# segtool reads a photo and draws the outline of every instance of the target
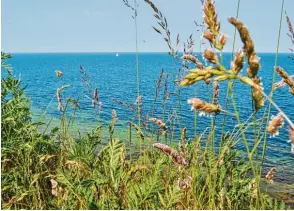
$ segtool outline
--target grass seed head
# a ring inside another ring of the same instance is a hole
[[[216,54],[211,50],[209,49],[205,49],[204,54],[203,52],[203,57],[208,60],[208,62],[212,63],[213,64],[218,64],[218,58]]]
[[[276,137],[274,136],[279,135],[279,129],[284,125],[284,121],[282,113],[277,114],[279,115],[273,116],[272,117],[272,118],[268,125],[267,130],[271,135],[271,136]]]

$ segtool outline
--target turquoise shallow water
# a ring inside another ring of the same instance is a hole
[[[115,108],[119,119],[118,127],[124,128],[128,120],[133,120],[133,113],[114,102],[113,98],[135,105],[137,93],[136,85],[135,54],[131,53],[122,53],[117,57],[112,53],[34,53],[30,54],[14,54],[10,62],[13,67],[15,76],[21,76],[24,85],[27,85],[26,92],[32,102],[32,111],[36,122],[44,113],[46,122],[53,118],[52,124],[58,124],[61,114],[57,109],[56,89],[68,83],[71,87],[63,91],[63,97],[79,98],[79,102],[81,109],[76,112],[75,129],[79,128],[82,132],[89,131],[97,125],[97,118],[89,100],[84,93],[85,89],[82,84],[78,66],[82,65],[92,78],[92,85],[99,89],[99,100],[104,104],[100,114],[100,121],[106,123],[111,120],[111,110]],[[140,87],[143,105],[143,115],[150,114],[154,104],[155,88],[155,83],[162,69],[167,73],[173,73],[175,65],[170,57],[165,53],[140,53],[139,59],[140,77]],[[294,155],[290,153],[290,146],[287,142],[288,138],[288,126],[286,123],[277,137],[268,139],[268,146],[266,156],[266,166],[276,166],[279,179],[289,182],[293,181]],[[182,124],[188,129],[188,136],[192,137],[194,133],[193,113],[187,103],[187,99],[195,96],[209,101],[212,91],[202,82],[191,87],[185,87],[181,89],[181,102],[182,112],[180,116]],[[249,87],[245,87],[238,81],[235,85],[235,96],[241,119],[246,120],[252,113],[252,107]],[[259,74],[262,78],[266,94],[270,91],[275,54],[258,54],[261,58],[261,69]],[[294,121],[294,98],[288,93],[288,89],[284,88],[275,92],[274,100],[289,117]],[[279,54],[279,65],[285,68],[290,74],[294,74],[294,62],[288,58],[286,54]],[[197,126],[197,133],[202,132],[205,128],[210,126],[211,119],[207,117],[198,117]],[[220,91],[219,102],[224,108],[227,83],[220,83]],[[162,118],[161,104],[163,96],[163,90],[161,89],[154,117]],[[177,102],[177,97],[170,97],[166,106],[166,113],[176,108]],[[226,131],[231,131],[237,123],[235,118],[228,116]],[[230,54],[224,54],[224,63],[228,68],[230,60]],[[61,70],[64,74],[61,81],[56,77],[55,70]],[[176,92],[175,86],[169,82],[168,87],[168,92]],[[216,119],[216,125],[221,125],[223,114],[219,114]],[[252,146],[253,140],[252,129],[247,132]],[[239,149],[246,149],[240,140]],[[264,112],[260,111],[256,116],[260,118]],[[230,103],[228,111],[234,112]],[[271,110],[276,114],[275,108]],[[221,126],[215,129],[220,130]],[[277,77],[276,81],[281,79]],[[178,126],[175,131],[178,132]]]

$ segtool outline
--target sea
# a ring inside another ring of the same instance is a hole
[[[107,129],[112,117],[112,110],[115,109],[119,121],[116,125],[117,134],[127,134],[128,121],[137,122],[134,111],[130,108],[136,107],[137,91],[136,54],[119,52],[118,56],[114,53],[14,53],[8,62],[12,65],[14,76],[21,78],[23,87],[26,87],[26,94],[31,101],[31,109],[34,122],[44,122],[48,131],[55,126],[59,126],[62,113],[57,108],[56,89],[65,85],[70,85],[61,92],[64,106],[67,98],[73,98],[77,100],[81,109],[75,110],[69,106],[67,118],[73,120],[70,130],[73,135],[84,134],[91,131],[102,123]],[[207,86],[203,81],[188,87],[181,88],[179,93],[175,82],[181,79],[178,73],[182,66],[181,62],[165,53],[139,53],[139,61],[138,65],[139,75],[139,91],[142,98],[142,124],[147,116],[162,119],[170,129],[173,121],[175,138],[180,137],[180,127],[187,127],[187,137],[193,141],[194,134],[202,135],[204,143],[211,129],[211,122],[215,121],[216,138],[215,136],[216,147],[219,142],[224,116],[223,112],[216,116],[200,116],[191,111],[191,106],[187,104],[187,99],[195,97],[211,102],[213,93],[212,86]],[[273,167],[277,168],[276,177],[279,181],[290,184],[294,184],[294,155],[290,151],[289,135],[288,131],[289,126],[285,121],[285,125],[281,128],[278,136],[272,137],[267,133],[267,145],[265,157],[265,170]],[[245,151],[244,143],[240,134],[240,128],[236,118],[233,114],[232,97],[226,99],[228,82],[219,82],[219,104],[227,111],[225,132],[235,135],[238,139],[236,146],[241,150]],[[242,121],[253,122],[252,111],[251,88],[237,81],[234,84],[234,92],[236,107]],[[260,58],[261,68],[258,74],[262,79],[265,93],[269,94],[271,90],[275,60],[275,54],[267,53],[257,53]],[[273,100],[288,116],[294,122],[294,96],[290,94],[287,87],[283,87],[274,92]],[[277,64],[285,69],[290,75],[294,74],[294,61],[289,58],[289,54],[279,53]],[[101,108],[94,109],[91,102],[94,88],[98,89],[99,101]],[[254,144],[253,126],[245,130],[251,149]],[[223,53],[223,64],[229,69],[232,57],[231,53]],[[266,122],[263,118],[264,108],[256,114],[257,123]],[[159,77],[162,71],[164,74],[157,93],[156,93]],[[275,115],[279,112],[272,106],[270,115]],[[264,138],[262,139],[257,153],[261,154]],[[56,70],[62,71],[63,75],[60,79],[56,75]],[[86,72],[86,76],[82,74],[80,70],[81,65]],[[278,74],[273,82],[281,80]],[[246,66],[241,74],[246,75]],[[149,121],[147,127],[154,127]],[[190,68],[194,68],[192,64],[186,64]],[[182,70],[182,74],[187,74],[186,70]],[[85,76],[87,79],[88,85],[85,85]],[[203,62],[201,55],[196,53]],[[267,100],[264,107],[268,107]],[[195,128],[195,115],[196,117],[196,131]]]

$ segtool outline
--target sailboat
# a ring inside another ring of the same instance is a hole
[[[117,52],[116,54],[117,58],[119,55]]]

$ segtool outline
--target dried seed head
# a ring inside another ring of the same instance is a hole
[[[271,168],[268,172],[266,176],[266,179],[268,183],[272,184],[273,182],[273,177],[276,170],[276,168]]]
[[[195,56],[191,55],[185,55],[181,57],[183,58],[182,59],[191,61],[192,62],[200,69],[203,69],[204,68],[202,64]]]
[[[184,157],[181,156],[178,152],[167,145],[159,143],[155,143],[154,145],[153,143],[153,147],[154,147],[158,149],[165,154],[171,157],[174,161],[176,163],[182,166],[188,165],[187,164],[187,163]]]
[[[228,36],[222,34],[222,35],[219,36],[219,41],[220,45],[225,46],[227,42],[228,38]]]
[[[214,80],[213,84],[213,88],[214,92],[213,97],[213,103],[214,105],[218,105],[218,101],[219,91],[219,85],[216,80],[215,82]]]
[[[207,26],[209,29],[215,36],[216,37],[220,29],[220,25],[217,19],[217,16],[213,2],[210,0],[206,0],[206,1],[203,8],[204,14],[204,21]]]
[[[98,102],[99,101],[98,94],[98,90],[99,89],[95,88],[93,94],[93,99],[94,99]]]
[[[284,125],[284,121],[282,113],[277,114],[279,115],[273,116],[272,117],[272,118],[268,125],[267,130],[271,135],[271,136],[276,137],[274,136],[279,135],[279,129]]]
[[[117,115],[115,110],[113,108],[112,113],[112,118],[114,123],[118,121]]]
[[[192,105],[192,110],[199,110],[205,113],[209,114],[216,113],[216,114],[220,113],[221,109],[222,108],[218,105],[215,105],[207,103],[204,101],[198,98],[192,98],[187,101],[187,103]]]
[[[279,67],[275,67],[276,72],[283,78],[285,83],[289,86],[289,91],[293,96],[294,94],[294,82],[293,80],[287,73],[283,68]]]
[[[61,71],[57,70],[55,71],[58,78],[62,77],[63,73]]]
[[[287,85],[284,79],[281,80],[281,81],[274,83],[273,88],[274,91],[278,89],[279,88],[283,87]]]
[[[255,105],[255,109],[256,111],[260,109],[260,108],[264,106],[264,101],[262,93],[262,88],[263,90],[262,84],[260,78],[256,77],[252,79],[252,81],[254,85],[252,91],[252,97],[254,101]]]
[[[51,193],[52,195],[57,197],[58,196],[57,189],[58,185],[57,181],[53,180],[55,179],[50,179],[51,185]]]
[[[231,68],[235,75],[236,73],[236,75],[243,69],[244,61],[244,54],[242,50],[239,50],[236,54],[234,60],[231,64]]]
[[[259,69],[260,69],[259,58],[258,58],[254,49],[254,44],[252,39],[251,38],[248,30],[241,21],[236,19],[237,18],[230,17],[228,20],[229,22],[235,26],[238,30],[242,41],[244,45],[244,51],[248,60],[248,65],[249,67],[247,71],[250,78],[254,78],[257,74]]]
[[[214,64],[218,64],[218,58],[216,54],[211,50],[209,49],[205,49],[204,54],[203,52],[203,57],[209,61],[210,63]]]
[[[247,71],[248,75],[250,78],[254,78],[257,74],[258,70],[260,69],[260,65],[259,61],[260,59],[255,53],[255,52],[251,54],[248,60],[249,67]]]
[[[167,135],[167,127],[165,123],[161,120],[156,118],[151,118],[148,120],[156,124],[161,128],[162,132],[163,135]]]
[[[212,42],[210,43],[214,42],[215,38],[214,34],[208,31],[205,31],[202,36],[210,42]]]

